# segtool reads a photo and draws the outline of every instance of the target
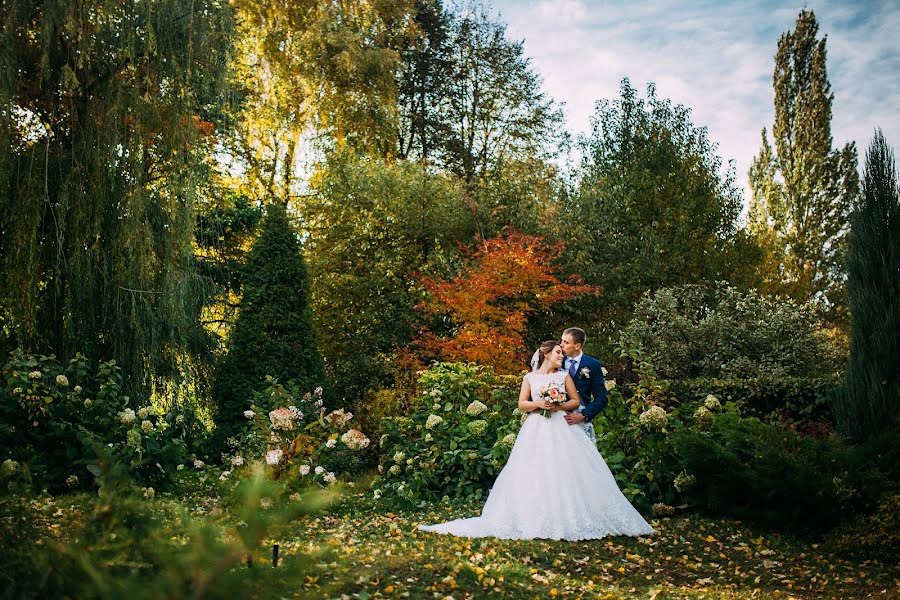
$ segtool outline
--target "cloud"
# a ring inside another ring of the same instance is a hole
[[[761,128],[770,128],[774,118],[772,79],[775,52],[780,34],[792,28],[801,7],[775,2],[682,2],[655,0],[636,3],[590,0],[495,0],[493,5],[509,25],[508,35],[525,41],[525,49],[553,98],[565,102],[569,128],[576,133],[589,132],[589,119],[597,99],[617,97],[621,79],[626,76],[641,91],[650,82],[656,83],[658,95],[691,108],[694,125],[706,126],[723,159],[735,161],[738,179],[748,200],[747,173],[753,157],[759,150]],[[894,108],[900,87],[900,4],[888,1],[849,3],[838,0],[809,0],[805,4],[817,14],[821,34],[827,34],[829,76],[834,94],[832,133],[836,147],[855,140],[862,155],[876,125],[881,126],[890,144],[900,145],[900,116]]]

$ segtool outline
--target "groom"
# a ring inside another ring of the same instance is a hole
[[[570,426],[582,422],[589,423],[607,405],[607,391],[600,361],[583,353],[582,349],[586,339],[585,331],[576,327],[566,328],[562,335],[561,346],[566,357],[563,365],[573,380],[583,407],[581,412],[566,413],[565,418]]]

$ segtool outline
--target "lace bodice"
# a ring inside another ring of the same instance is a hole
[[[539,400],[542,392],[546,389],[554,387],[565,393],[565,382],[566,372],[561,370],[547,374],[536,372],[532,372],[525,375],[529,382],[531,394],[531,399],[535,401]]]

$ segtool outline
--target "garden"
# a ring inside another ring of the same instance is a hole
[[[858,173],[855,147],[803,146],[822,124],[810,115],[832,111],[825,69],[776,70],[776,153],[766,139],[750,175],[753,197],[743,218],[743,193],[688,108],[622,81],[619,98],[600,100],[573,174],[559,169],[567,150],[560,106],[544,92],[522,45],[507,38],[504,21],[482,6],[421,2],[268,3],[162,0],[141,6],[104,0],[81,6],[30,1],[3,8],[1,101],[0,320],[0,597],[5,598],[838,598],[893,598],[900,594],[900,192],[893,150],[877,131]],[[516,404],[533,349],[572,325],[588,331],[585,353],[601,360],[605,407],[593,420],[597,448],[623,494],[656,531],[650,536],[573,541],[466,538],[423,532],[418,526],[478,515],[528,416]],[[815,14],[804,9],[777,46],[776,64],[825,64]],[[500,114],[467,91],[477,83],[493,91]],[[788,150],[816,167],[803,170],[779,154]],[[785,136],[787,113],[810,110]]]

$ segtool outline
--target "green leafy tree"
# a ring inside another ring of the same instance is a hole
[[[422,287],[413,276],[419,271],[452,259],[459,240],[471,240],[475,227],[464,203],[461,187],[451,176],[430,174],[420,165],[402,162],[387,164],[378,161],[356,160],[344,156],[335,158],[314,182],[315,193],[303,203],[304,222],[308,230],[307,254],[314,282],[312,301],[318,332],[330,341],[327,366],[337,394],[352,402],[361,397],[366,390],[390,383],[389,358],[397,348],[408,344],[417,325],[415,306],[422,300]]]
[[[753,196],[750,206],[751,229],[770,245],[768,256],[775,262],[768,268],[770,289],[785,292],[800,302],[816,298],[837,309],[833,314],[839,318],[844,313],[843,284],[843,259],[851,205],[859,190],[856,147],[851,142],[839,150],[832,150],[831,124],[833,95],[826,70],[826,39],[817,39],[818,23],[812,11],[802,10],[797,19],[795,30],[784,33],[779,40],[773,80],[775,93],[774,149],[770,144],[766,130],[762,131],[762,149],[751,165],[749,176]]]
[[[858,438],[865,438],[883,429],[900,426],[900,292],[900,191],[894,154],[879,129],[867,152],[861,197],[852,214],[847,260],[849,309],[851,318],[850,355],[846,394],[838,397],[835,410],[839,425],[843,432]]]
[[[78,351],[98,360],[114,359],[122,366],[125,384],[134,398],[161,378],[178,379],[196,363],[190,359],[207,353],[211,341],[197,317],[207,292],[204,279],[196,274],[191,244],[195,216],[193,202],[199,182],[204,180],[214,124],[221,112],[223,76],[231,42],[232,16],[227,4],[203,0],[162,0],[140,5],[104,0],[85,6],[81,3],[29,1],[0,4],[0,54],[0,234],[0,319],[14,343],[38,353],[72,356]]]
[[[249,408],[256,394],[267,387],[266,376],[271,376],[283,382],[293,381],[302,389],[311,389],[324,384],[324,366],[312,324],[312,314],[308,304],[309,290],[309,277],[297,235],[292,228],[285,208],[280,203],[267,206],[260,233],[249,254],[242,278],[243,282],[240,310],[229,341],[229,351],[217,369],[212,392],[217,411],[217,436],[220,441],[239,432],[244,421],[243,412]]]
[[[596,302],[582,302],[569,317],[596,331],[600,338],[612,339],[627,320],[642,293],[664,287],[703,280],[734,279],[743,272],[752,272],[753,246],[737,225],[742,199],[731,167],[722,174],[722,163],[704,129],[692,124],[689,109],[657,97],[653,85],[649,86],[647,100],[642,100],[626,78],[622,83],[620,99],[598,101],[591,135],[583,141],[583,161],[580,188],[558,215],[564,238],[571,240],[568,261],[571,269],[582,274],[587,283],[601,286],[603,291]]]

